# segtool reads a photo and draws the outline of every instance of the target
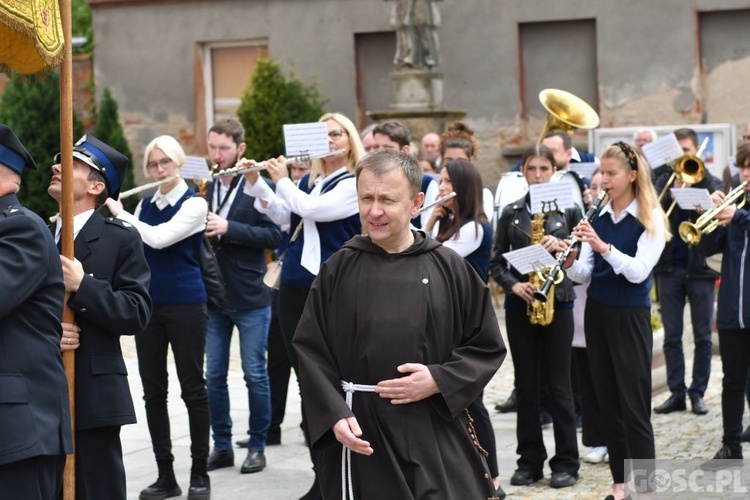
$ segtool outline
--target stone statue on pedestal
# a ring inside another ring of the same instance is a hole
[[[397,47],[394,62],[397,68],[425,68],[432,69],[440,64],[438,36],[437,31],[441,23],[440,14],[437,4],[437,0],[385,0],[392,2],[391,13],[391,25],[396,29],[397,39]]]

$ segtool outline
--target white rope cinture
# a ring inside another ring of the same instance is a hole
[[[349,500],[354,500],[351,467],[351,450],[345,446],[342,446],[342,500],[347,500],[347,490]],[[341,385],[345,395],[346,404],[351,411],[352,407],[353,397],[354,392],[375,392],[376,385],[355,384],[351,382],[347,382],[342,380]]]

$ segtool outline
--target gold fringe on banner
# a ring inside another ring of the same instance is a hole
[[[64,55],[64,40],[58,0],[0,0],[0,70],[9,74],[13,72],[26,75],[49,71],[60,64]]]

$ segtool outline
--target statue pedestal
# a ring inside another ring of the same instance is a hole
[[[443,108],[443,74],[427,69],[412,69],[404,68],[395,70],[391,75],[394,86],[394,101],[387,110],[367,111],[368,116],[375,121],[380,122],[391,120],[398,120],[408,127],[412,138],[416,141],[429,132],[442,133],[449,124],[464,117],[467,112],[460,110],[452,110]]]

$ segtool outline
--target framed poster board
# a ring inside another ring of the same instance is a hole
[[[708,137],[708,143],[701,156],[707,169],[715,176],[721,179],[724,168],[728,165],[728,157],[734,157],[737,145],[735,124],[719,123],[717,124],[694,124],[664,125],[647,127],[639,126],[595,129],[588,132],[589,150],[599,158],[605,149],[614,142],[621,140],[629,144],[633,144],[633,136],[635,132],[644,128],[653,129],[660,136],[670,133],[677,129],[686,127],[695,130],[698,136],[698,145],[702,143],[704,139]]]

